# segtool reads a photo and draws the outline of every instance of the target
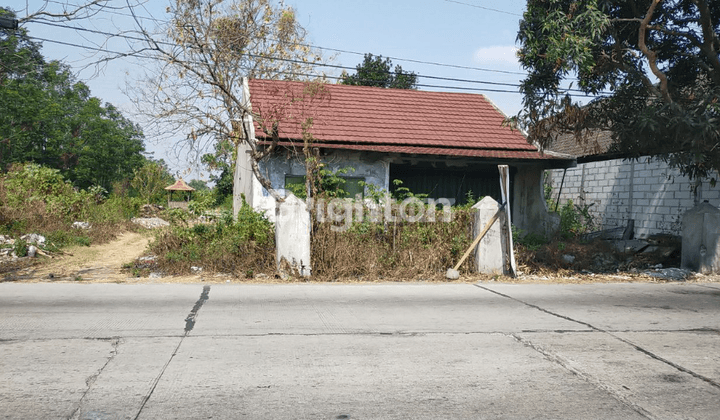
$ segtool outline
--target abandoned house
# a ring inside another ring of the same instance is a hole
[[[554,153],[540,153],[521,132],[504,125],[505,115],[481,94],[435,92],[268,80],[245,80],[244,97],[254,116],[245,121],[247,134],[255,137],[261,147],[269,147],[272,130],[276,130],[278,142],[274,152],[258,163],[260,168],[280,194],[287,194],[291,184],[304,184],[305,170],[303,148],[306,142],[318,151],[320,160],[331,171],[348,169],[340,175],[346,179],[345,188],[351,195],[368,193],[361,181],[377,189],[393,191],[398,180],[413,193],[427,194],[429,198],[445,198],[456,204],[464,202],[470,193],[477,199],[486,195],[501,200],[497,164],[509,165],[511,176],[510,202],[514,225],[529,231],[545,231],[548,223],[542,185],[544,169],[567,168],[575,165],[574,158]],[[236,207],[241,194],[253,208],[265,210],[272,219],[276,203],[252,173],[247,145],[240,145],[238,156],[235,183]]]

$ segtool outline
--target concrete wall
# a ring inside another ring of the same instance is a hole
[[[716,206],[720,206],[720,185],[712,187],[708,180],[704,180],[696,192],[692,192],[695,184],[675,170],[670,168],[664,162],[643,158],[638,161],[627,161],[620,159],[579,164],[577,168],[568,169],[560,198],[560,207],[570,199],[576,204],[592,205],[590,211],[600,228],[604,229],[625,226],[630,218],[635,220],[635,236],[641,238],[658,233],[669,233],[680,235],[682,226],[682,215],[697,204],[705,200]],[[563,170],[548,171],[548,180],[552,186],[552,200],[556,203],[563,175]]]
[[[322,158],[322,162],[326,164],[326,168],[333,171],[351,166],[355,171],[351,171],[344,175],[350,177],[363,177],[367,183],[372,184],[379,188],[387,190],[389,186],[389,163],[381,159],[374,159],[366,154],[361,154],[356,152],[334,151]],[[274,188],[283,196],[291,193],[284,190],[286,175],[305,176],[304,158],[296,156],[276,155],[265,160],[260,163],[260,170],[269,177]],[[257,210],[263,211],[273,223],[275,219],[275,201],[253,176],[252,199],[251,205]]]

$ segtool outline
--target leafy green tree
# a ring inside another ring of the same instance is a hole
[[[139,127],[127,119],[111,104],[102,105],[99,99],[91,96],[89,88],[83,83],[77,81],[67,66],[56,61],[46,61],[40,53],[40,46],[29,38],[26,29],[0,31],[0,128],[0,161],[5,171],[11,163],[32,162],[58,170],[78,187],[87,188],[95,184],[109,190],[112,183],[132,175],[134,169],[142,165],[144,148],[142,131]],[[0,15],[14,17],[14,13],[0,8]]]
[[[235,148],[232,142],[227,139],[218,141],[214,145],[215,151],[202,156],[201,161],[211,172],[210,180],[215,183],[214,191],[215,197],[215,204],[219,205],[226,201],[233,194],[234,170],[234,163]]]
[[[206,181],[195,179],[188,181],[188,186],[189,186],[193,188],[197,191],[209,191],[210,189]]]
[[[355,74],[351,75],[344,72],[339,83],[346,85],[369,86],[386,88],[405,89],[417,89],[417,75],[413,72],[405,72],[400,65],[396,65],[392,71],[392,61],[388,58],[383,59],[382,55],[376,56],[369,54],[365,54],[363,62],[357,65]]]
[[[720,2],[705,0],[529,0],[518,34],[520,62],[530,73],[522,83],[523,107],[516,120],[529,134],[529,140],[547,148],[560,133],[573,133],[582,143],[593,130],[607,130],[612,133],[614,149],[631,157],[656,154],[692,178],[709,176],[720,167]],[[582,92],[601,97],[582,107],[571,99],[564,88],[570,80]]]
[[[163,204],[166,199],[166,192],[164,188],[174,183],[175,179],[169,172],[163,160],[158,161],[147,159],[141,167],[135,170],[130,185],[132,192],[146,203]]]

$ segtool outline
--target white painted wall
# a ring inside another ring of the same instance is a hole
[[[560,198],[560,207],[570,199],[576,204],[593,204],[590,211],[597,223],[604,229],[625,226],[630,218],[635,220],[635,237],[644,238],[657,233],[669,233],[680,235],[682,226],[682,215],[697,204],[705,200],[716,206],[720,206],[720,185],[712,187],[707,179],[703,181],[695,194],[691,189],[695,184],[675,170],[670,168],[664,162],[643,158],[638,161],[627,161],[620,159],[579,164],[577,168],[568,169]],[[563,175],[563,170],[547,171],[552,188],[553,209],[558,196]]]
[[[282,270],[282,259],[286,260],[290,266],[292,274],[308,277],[311,275],[311,258],[310,223],[310,216],[305,202],[291,194],[277,207],[275,221],[276,245],[276,259],[279,269]]]

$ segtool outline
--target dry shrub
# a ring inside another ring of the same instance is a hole
[[[156,261],[157,269],[167,274],[180,275],[192,273],[192,267],[200,267],[204,272],[233,274],[239,277],[249,277],[258,272],[275,273],[275,244],[272,224],[262,215],[254,211],[246,205],[239,212],[237,220],[233,220],[232,214],[228,212],[212,223],[199,223],[191,226],[181,223],[159,231],[150,246],[150,251],[157,256]]]
[[[346,231],[334,231],[332,223],[316,223],[314,227],[312,246],[313,276],[320,280],[355,279],[363,278],[397,280],[442,278],[448,268],[454,266],[471,242],[471,218],[468,209],[454,209],[452,221],[443,223],[442,212],[438,212],[435,221],[373,223],[366,219],[360,222],[354,222]],[[461,268],[461,272],[469,273],[473,265],[468,259]]]
[[[519,270],[527,274],[560,275],[583,271],[600,272],[615,271],[622,259],[622,255],[606,241],[598,239],[590,242],[582,241],[576,238],[566,240],[556,239],[536,249],[529,249],[520,245],[516,247],[516,254]]]
[[[103,195],[104,191],[96,187],[86,190],[77,190],[60,175],[59,171],[34,164],[15,164],[9,169],[8,173],[0,177],[0,229],[4,233],[13,236],[19,236],[28,233],[38,233],[47,237],[50,250],[70,245],[88,245],[92,243],[103,243],[115,238],[117,234],[134,228],[129,221],[137,212],[138,206],[137,200],[115,196],[105,200]],[[88,222],[93,228],[85,230],[71,228],[74,221]]]

